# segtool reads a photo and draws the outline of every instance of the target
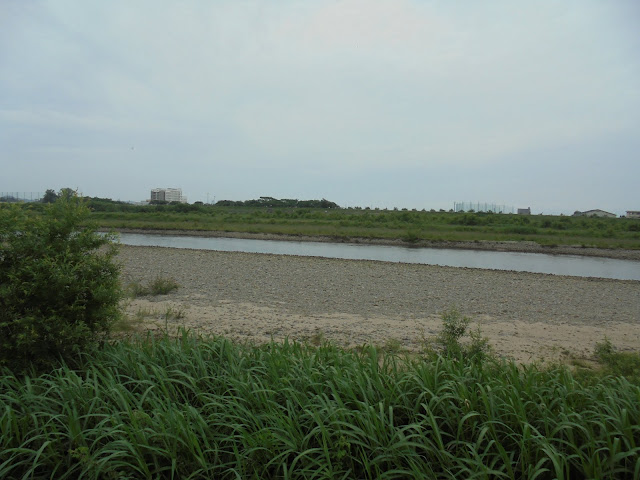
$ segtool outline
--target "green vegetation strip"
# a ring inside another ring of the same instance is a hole
[[[498,214],[489,212],[461,212],[426,210],[341,208],[329,201],[263,200],[240,202],[223,201],[213,205],[199,203],[193,204],[179,204],[136,205],[99,198],[84,198],[85,205],[91,210],[88,220],[103,228],[125,229],[206,231],[269,234],[297,236],[325,236],[340,241],[356,239],[400,240],[418,245],[433,242],[526,241],[549,247],[566,245],[615,249],[640,249],[640,220],[631,218],[606,218],[571,216]],[[46,203],[28,203],[19,205],[35,214],[46,209]]]
[[[0,478],[360,478],[369,479],[410,478],[640,478],[640,385],[621,377],[579,380],[563,368],[545,370],[492,361],[468,362],[457,358],[432,357],[420,360],[382,354],[372,346],[349,352],[328,344],[316,347],[287,342],[256,347],[234,344],[222,338],[201,339],[185,333],[180,339],[148,338],[117,342],[82,358],[77,368],[63,367],[39,376],[17,377],[5,368],[0,377]]]
[[[530,241],[544,246],[575,245],[587,247],[640,249],[640,220],[627,218],[599,218],[538,215],[534,216],[470,212],[462,213],[439,211],[350,209],[332,208],[269,207],[221,205],[156,205],[140,206],[116,203],[98,199],[92,199],[87,202],[92,210],[91,219],[104,228],[119,228],[209,231],[290,235],[326,236],[341,240],[356,238],[390,240],[401,240],[409,243],[432,242],[515,241]]]

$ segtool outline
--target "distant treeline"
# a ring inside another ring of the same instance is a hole
[[[157,207],[162,206],[172,207],[167,210],[191,212],[199,210],[203,207],[208,207],[212,205],[197,201],[192,204],[154,200],[148,204],[133,204],[128,202],[116,201],[109,198],[91,197],[82,197],[93,211],[117,211],[136,212],[150,205]],[[214,206],[230,207],[256,207],[279,208],[306,208],[339,209],[339,205],[334,202],[325,199],[317,200],[280,199],[263,196],[258,199],[242,201],[223,200],[216,202]],[[63,188],[57,192],[52,189],[48,189],[43,196],[35,201],[41,203],[52,203],[62,196],[76,194],[75,190],[68,188]],[[26,201],[8,194],[0,197],[0,202],[12,203]]]
[[[238,201],[226,200],[217,201],[215,205],[220,206],[251,207],[287,208],[292,208],[296,207],[301,208],[312,208],[335,209],[340,208],[338,204],[325,199],[319,200],[276,199],[272,197],[260,197],[259,199],[255,200]]]
[[[107,199],[95,197],[85,197],[89,207],[94,211],[101,211],[112,212],[116,211],[127,212],[157,211],[176,212],[195,212],[205,210],[213,206],[220,207],[242,207],[289,208],[298,208],[339,209],[339,205],[326,199],[318,200],[277,199],[270,197],[261,197],[260,199],[243,201],[222,200],[217,202],[213,205],[196,202],[190,204],[175,202],[154,201],[149,205],[139,205]]]

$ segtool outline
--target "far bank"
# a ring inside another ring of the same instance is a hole
[[[125,210],[105,210],[96,204],[89,219],[102,228],[129,231],[168,231],[196,235],[306,241],[324,241],[336,243],[364,243],[387,245],[497,250],[543,253],[602,256],[628,259],[639,258],[632,253],[610,253],[619,250],[640,251],[640,219],[624,218],[596,218],[576,216],[522,215],[473,212],[381,211],[348,209],[243,207],[208,205],[175,205],[117,206]]]

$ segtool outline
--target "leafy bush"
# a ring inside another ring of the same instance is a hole
[[[491,352],[489,343],[487,338],[482,336],[479,328],[468,333],[470,318],[463,316],[454,308],[443,313],[441,317],[443,324],[442,329],[434,339],[427,339],[425,342],[425,350],[428,357],[436,358],[441,355],[445,357],[474,362],[480,362],[487,359]],[[462,340],[465,335],[469,336],[469,341],[462,343]]]
[[[82,350],[98,343],[109,330],[112,321],[118,317],[121,294],[118,275],[119,267],[113,262],[116,251],[112,234],[99,235],[93,226],[84,226],[82,222],[88,213],[88,207],[72,192],[62,192],[59,198],[40,212],[13,205],[0,207],[0,365],[6,365],[17,371],[33,366],[39,369],[48,367],[59,358],[69,361]]]

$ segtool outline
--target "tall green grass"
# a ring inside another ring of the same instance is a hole
[[[526,478],[530,479],[637,478],[640,474],[640,387],[622,377],[605,377],[589,384],[578,381],[565,369],[541,370],[534,366],[518,367],[512,364],[467,362],[441,357],[427,361],[382,354],[373,347],[349,352],[327,344],[317,347],[288,342],[255,347],[234,344],[222,338],[201,339],[185,334],[179,339],[142,339],[114,343],[95,355],[85,357],[78,371],[64,367],[42,376],[17,378],[5,370],[0,378],[0,478],[291,478],[361,478],[365,479],[418,478]]]

